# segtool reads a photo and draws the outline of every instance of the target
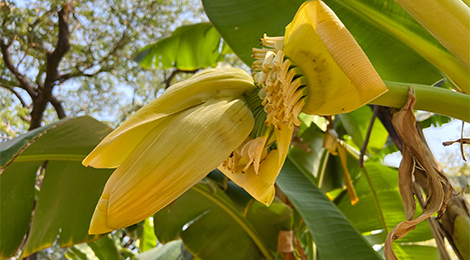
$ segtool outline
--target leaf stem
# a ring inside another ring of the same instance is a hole
[[[401,108],[406,102],[408,95],[410,86],[412,86],[415,92],[416,100],[415,109],[428,111],[462,120],[470,123],[470,95],[465,94],[442,88],[426,85],[402,83],[396,82],[384,81],[390,91],[370,102],[370,104],[379,105],[397,108]]]

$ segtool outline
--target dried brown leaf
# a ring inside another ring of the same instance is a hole
[[[445,211],[445,205],[451,190],[450,185],[444,175],[438,169],[434,157],[430,151],[424,138],[421,137],[416,128],[416,119],[413,113],[413,109],[415,101],[413,89],[411,88],[407,102],[401,110],[393,115],[392,122],[398,135],[404,143],[403,156],[399,171],[399,183],[400,193],[406,196],[402,198],[404,205],[407,220],[400,223],[388,234],[385,244],[385,259],[398,259],[393,251],[392,242],[407,235],[407,233],[414,229],[417,224],[425,220],[431,216],[436,212],[440,214]],[[426,203],[421,215],[414,219],[411,213],[414,212],[415,203],[412,188],[413,174],[422,169],[426,174],[426,186],[423,187],[427,194]],[[442,184],[447,188],[445,193]],[[412,163],[414,167],[410,166]]]
[[[278,253],[289,253],[294,251],[293,240],[293,231],[288,231],[282,230],[278,232],[277,249]]]
[[[398,179],[399,191],[403,202],[406,219],[409,221],[413,219],[415,214],[416,206],[413,189],[413,175],[415,167],[415,163],[413,158],[406,146],[404,144],[403,154],[403,158],[400,164],[398,174],[399,175]]]

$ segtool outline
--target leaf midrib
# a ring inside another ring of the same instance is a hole
[[[15,162],[21,162],[40,161],[77,161],[81,162],[85,157],[87,155],[81,154],[37,154],[35,155],[21,155],[14,159]]]

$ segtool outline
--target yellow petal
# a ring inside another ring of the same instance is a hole
[[[145,136],[114,173],[108,181],[95,211],[89,231],[90,234],[97,234],[132,225],[148,217],[164,207],[194,185],[222,162],[234,150],[242,143],[252,130],[254,123],[254,118],[244,99],[222,99],[209,101],[166,118]]]
[[[253,80],[244,70],[233,68],[226,68],[222,69],[209,69],[195,74],[192,78],[174,85],[167,90],[158,98],[148,104],[139,110],[104,139],[83,161],[84,166],[92,166],[98,168],[116,168],[123,162],[142,139],[166,117],[203,103],[210,99],[215,99],[227,97],[240,97],[245,93],[254,90]]]
[[[308,80],[309,91],[303,112],[311,114],[328,115],[349,112],[356,109],[374,99],[388,90],[385,85],[360,47],[332,10],[321,1],[317,0],[304,3],[299,9],[293,20],[286,28],[283,51],[295,64],[301,68]]]
[[[259,175],[255,172],[254,167],[250,167],[246,173],[233,173],[222,166],[218,168],[229,178],[239,186],[243,188],[254,198],[267,206],[271,204],[274,198],[275,192],[274,183],[282,167],[284,160],[280,165],[279,160],[279,150],[272,150],[267,156],[264,161],[260,164]]]
[[[277,149],[279,152],[279,162],[282,166],[287,156],[288,151],[290,147],[290,145],[292,138],[293,130],[294,130],[293,126],[285,125],[284,126],[281,130],[274,128],[275,135],[276,137]]]

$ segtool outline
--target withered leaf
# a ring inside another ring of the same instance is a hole
[[[386,260],[398,259],[393,251],[392,243],[396,240],[405,236],[419,223],[425,220],[438,211],[440,216],[445,209],[446,202],[450,193],[450,185],[444,175],[440,173],[436,166],[434,157],[428,148],[425,139],[421,138],[416,128],[416,119],[413,113],[413,109],[415,101],[413,89],[411,87],[407,102],[401,110],[393,115],[392,119],[392,123],[398,135],[404,143],[403,152],[403,158],[399,170],[399,187],[404,205],[407,220],[400,223],[387,235],[384,250]],[[423,170],[426,174],[426,187],[422,187],[427,192],[426,204],[421,215],[414,219],[415,205],[412,188],[413,176],[418,169]],[[443,186],[448,189],[445,193]]]

